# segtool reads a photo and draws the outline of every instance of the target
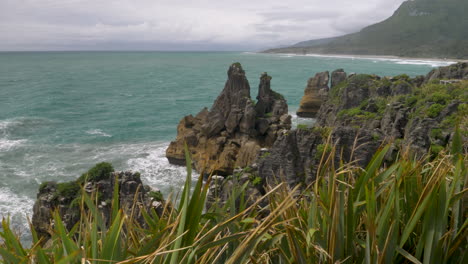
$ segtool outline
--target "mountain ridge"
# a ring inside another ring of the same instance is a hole
[[[381,22],[368,26],[358,32],[336,37],[304,41],[295,44],[290,47],[266,50],[265,53],[294,53],[305,54],[309,53],[324,54],[345,54],[386,56],[417,57],[468,59],[468,16],[464,15],[468,12],[468,1],[462,0],[414,0],[403,2],[391,17]]]

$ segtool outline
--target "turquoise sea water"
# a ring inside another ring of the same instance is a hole
[[[168,142],[175,137],[177,124],[184,115],[195,114],[205,106],[209,107],[223,88],[228,67],[232,62],[241,62],[250,82],[253,98],[257,95],[258,78],[262,72],[267,72],[273,77],[272,88],[286,96],[291,114],[296,110],[308,78],[321,71],[342,68],[347,72],[368,73],[386,76],[405,73],[411,76],[427,73],[432,67],[446,65],[450,62],[412,61],[399,59],[347,58],[311,56],[275,55],[233,52],[180,52],[176,53],[144,52],[35,52],[29,53],[0,53],[0,217],[11,215],[18,228],[26,228],[25,215],[31,216],[32,206],[39,184],[49,180],[66,181],[76,178],[97,162],[111,161],[116,169],[140,171],[145,182],[160,189],[165,193],[180,186],[185,177],[183,168],[169,165],[164,155]]]

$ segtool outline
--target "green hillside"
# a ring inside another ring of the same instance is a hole
[[[468,0],[414,0],[404,2],[392,16],[384,21],[365,28],[359,32],[340,37],[302,42],[287,48],[269,50],[265,52],[283,52],[306,53],[380,55],[389,55],[413,57],[427,57],[450,58],[468,59]]]

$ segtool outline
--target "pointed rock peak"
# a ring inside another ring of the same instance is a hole
[[[267,82],[271,81],[272,77],[267,74],[267,72],[263,72],[261,75],[260,80],[263,81],[269,81]]]
[[[245,76],[245,72],[242,67],[242,65],[238,62],[234,63],[233,63],[228,70],[228,77],[230,78],[232,76]]]
[[[250,86],[240,63],[234,63],[229,67],[228,72],[228,79],[223,90],[219,96],[218,96],[213,105],[210,112],[213,114],[221,113],[224,118],[227,118],[232,109],[244,109],[247,100],[250,100]]]
[[[265,115],[276,116],[280,116],[287,113],[287,106],[286,101],[282,95],[272,90],[270,84],[272,77],[265,72],[261,74],[260,79],[257,98],[257,104],[255,105],[255,109],[258,117],[264,117]]]
[[[257,99],[260,100],[265,99],[265,97],[269,97],[271,95],[272,91],[270,87],[270,82],[272,78],[273,77],[269,76],[265,71],[264,73],[262,73],[260,77],[260,81]]]

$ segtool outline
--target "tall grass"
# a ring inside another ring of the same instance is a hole
[[[168,200],[161,216],[154,211],[142,211],[146,223],[142,226],[130,216],[123,213],[118,206],[118,191],[114,190],[112,218],[109,227],[105,225],[96,204],[96,197],[82,193],[81,210],[81,220],[70,230],[66,230],[58,213],[54,212],[54,233],[49,241],[40,241],[32,227],[33,245],[26,249],[10,227],[8,218],[3,220],[0,247],[1,262],[6,263],[234,263],[468,263],[467,242],[468,232],[467,191],[467,155],[463,154],[461,138],[457,131],[452,148],[434,159],[430,157],[418,160],[403,152],[393,164],[384,165],[383,160],[390,147],[383,147],[365,168],[354,167],[353,164],[334,163],[334,150],[323,155],[316,179],[310,186],[291,188],[284,183],[267,188],[267,193],[253,204],[247,204],[245,197],[245,185],[234,188],[227,201],[205,211],[204,207],[210,181],[204,182],[200,178],[191,193],[191,161],[187,154],[187,179],[177,208]],[[262,201],[268,201],[268,207],[259,206]]]

